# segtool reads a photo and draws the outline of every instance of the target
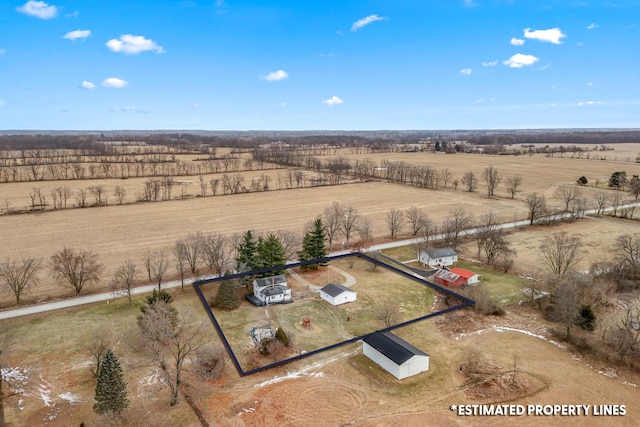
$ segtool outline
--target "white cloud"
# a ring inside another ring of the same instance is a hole
[[[593,85],[593,83],[589,82],[587,84],[588,87],[592,87]]]
[[[460,70],[460,74],[467,76],[471,75],[472,73],[472,69],[470,68],[465,68],[467,69],[462,69]]]
[[[532,55],[521,54],[519,53],[512,56],[507,60],[502,63],[505,65],[507,65],[512,68],[521,68],[525,66],[528,66],[533,64],[540,59]]]
[[[56,17],[58,13],[56,6],[50,5],[42,1],[30,0],[22,6],[15,9],[19,12],[27,15],[36,17],[42,19],[50,19]]]
[[[270,82],[283,80],[288,78],[288,73],[283,70],[279,70],[271,72],[268,75],[264,76],[260,76],[260,79],[262,79]]]
[[[91,31],[89,30],[75,30],[67,33],[62,37],[65,39],[74,40],[87,38],[91,35]]]
[[[351,31],[354,32],[363,27],[373,22],[378,21],[386,19],[384,18],[379,16],[375,14],[373,15],[367,16],[367,17],[359,20],[352,24]]]
[[[6,50],[4,49],[0,49],[0,55],[4,55],[6,52]]]
[[[555,44],[561,44],[561,39],[567,36],[560,29],[556,27],[551,29],[543,30],[538,30],[530,31],[529,27],[524,30],[524,37],[527,38]]]
[[[324,101],[322,102],[326,105],[331,106],[342,104],[345,102],[343,100],[336,96],[332,96],[331,98]]]
[[[524,44],[525,42],[525,40],[517,38],[513,37],[515,38],[511,38],[510,43],[511,45],[520,46]]]
[[[105,87],[114,88],[122,88],[128,84],[129,83],[121,79],[113,77],[105,79],[101,84]]]
[[[130,106],[126,106],[122,108],[121,111],[128,112],[133,112],[145,114],[147,114],[150,112],[147,110],[136,107]]]
[[[496,59],[495,61],[485,62],[482,63],[483,66],[488,67],[492,67],[497,65],[498,63],[498,61]]]
[[[587,101],[585,102],[580,102],[579,101],[578,106],[588,106],[599,105],[603,103],[599,101]]]
[[[477,6],[476,2],[473,0],[463,0],[465,7],[473,7]]]
[[[5,104],[6,106],[6,102],[4,100],[0,99],[0,107],[4,106]]]
[[[277,104],[278,107],[283,108],[287,106],[288,105],[284,102],[280,102],[282,103]]]
[[[106,44],[107,47],[114,52],[121,52],[127,54],[138,54],[145,51],[154,51],[157,53],[164,53],[164,49],[154,41],[141,36],[136,36],[129,34],[124,34],[118,39],[111,39]]]
[[[91,90],[95,88],[95,84],[91,82],[87,81],[83,81],[81,84],[81,87],[85,89]],[[104,81],[103,84],[104,86]]]
[[[596,23],[592,23],[586,27],[588,28],[586,29],[591,30],[599,27],[600,26]]]
[[[494,97],[492,97],[488,99],[478,99],[474,101],[474,104],[481,104],[489,102],[495,102],[496,100],[496,98]]]

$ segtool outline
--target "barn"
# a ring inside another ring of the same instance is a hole
[[[434,282],[440,285],[446,286],[450,288],[456,288],[465,287],[472,284],[478,283],[479,274],[460,268],[452,268],[451,270],[441,269],[436,272],[433,277]]]
[[[363,339],[363,354],[400,380],[429,370],[429,355],[390,332],[381,332],[377,331],[367,336]]]
[[[357,292],[351,290],[345,286],[331,283],[321,288],[319,292],[322,299],[328,302],[334,306],[350,302],[356,301],[357,296]]]

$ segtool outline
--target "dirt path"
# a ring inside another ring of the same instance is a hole
[[[356,280],[354,276],[332,265],[328,266],[328,268],[333,271],[345,277],[345,283],[343,283],[343,286],[350,287],[356,284]],[[297,273],[291,269],[289,270],[290,275],[303,285],[304,285],[310,290],[314,291],[318,291],[323,287],[321,286],[314,285],[305,279]]]

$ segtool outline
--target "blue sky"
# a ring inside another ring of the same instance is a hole
[[[60,0],[0,2],[0,129],[114,130],[119,129],[294,130],[456,129],[599,127],[640,127],[640,1],[538,0],[438,0],[244,1],[240,0],[128,1],[93,2]]]

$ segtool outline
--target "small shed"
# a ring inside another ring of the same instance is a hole
[[[453,268],[451,269],[441,269],[436,272],[433,277],[434,282],[438,284],[452,288],[456,288],[463,287],[477,283],[479,278],[479,274],[460,268]]]
[[[449,270],[453,273],[457,274],[461,277],[465,279],[465,285],[470,285],[478,283],[479,279],[480,276],[476,273],[471,271],[456,267]]]
[[[363,354],[400,380],[429,370],[429,355],[390,332],[382,332],[378,331],[366,336],[363,340]]]
[[[432,267],[441,267],[448,266],[452,265],[458,261],[458,255],[456,251],[449,247],[436,249],[430,248],[425,250],[419,253],[418,260],[424,265],[428,265]]]
[[[320,297],[334,306],[350,302],[356,301],[357,297],[357,292],[351,290],[345,286],[331,283],[321,288],[319,292]]]

